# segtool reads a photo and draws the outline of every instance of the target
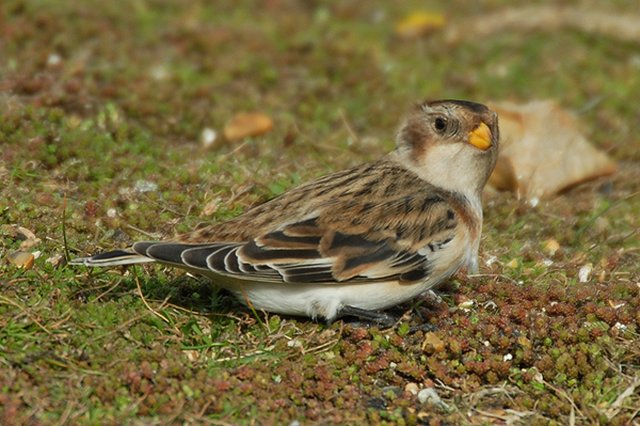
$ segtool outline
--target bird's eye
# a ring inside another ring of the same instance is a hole
[[[434,126],[435,128],[438,132],[442,132],[446,130],[447,126],[447,121],[445,118],[441,117],[437,117],[434,122]]]

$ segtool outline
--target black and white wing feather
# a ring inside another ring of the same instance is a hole
[[[368,204],[362,214],[336,218],[330,209],[292,223],[275,225],[273,230],[243,242],[180,243],[176,242],[141,242],[134,244],[131,250],[106,253],[76,261],[91,266],[104,266],[155,261],[197,271],[209,276],[220,275],[242,280],[264,282],[308,283],[365,282],[393,279],[409,282],[420,281],[429,276],[433,259],[439,251],[446,250],[456,235],[457,218],[443,197],[433,196],[426,199],[389,201],[376,205]]]

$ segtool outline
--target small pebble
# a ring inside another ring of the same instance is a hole
[[[134,190],[139,193],[153,192],[157,191],[158,187],[159,186],[155,183],[150,181],[144,180],[140,180],[136,181],[134,186]]]
[[[515,258],[506,264],[506,265],[508,268],[513,269],[517,268],[519,265],[520,264],[517,258]]]
[[[410,393],[413,395],[417,395],[419,391],[419,388],[417,384],[412,382],[409,382],[405,387],[404,391]]]
[[[579,280],[581,283],[585,283],[589,281],[591,273],[593,269],[593,265],[591,263],[587,263],[580,268],[578,272],[578,276]]]
[[[613,327],[614,328],[623,331],[627,329],[627,327],[626,325],[619,322],[616,322]]]
[[[293,347],[298,348],[303,346],[302,342],[301,341],[296,339],[293,339],[287,342],[287,344],[288,347]]]
[[[475,300],[471,299],[470,299],[462,301],[458,304],[458,308],[465,310],[468,310],[472,308],[475,304]]]
[[[161,81],[166,80],[169,76],[169,71],[165,65],[161,64],[155,66],[151,68],[149,73],[152,78],[157,81]]]
[[[560,246],[560,244],[554,239],[550,239],[545,242],[544,251],[550,256],[554,256],[557,251],[559,250]]]
[[[56,254],[46,259],[45,262],[53,266],[54,268],[59,266],[63,264],[64,262],[64,256],[60,254]]]
[[[208,128],[204,128],[201,133],[200,137],[201,143],[204,148],[208,148],[212,146],[215,142],[217,138],[217,133],[214,129]]]
[[[55,66],[61,63],[62,59],[60,55],[56,53],[52,53],[48,56],[47,61],[47,65],[50,66]]]
[[[417,396],[420,403],[430,402],[436,405],[442,406],[444,408],[448,408],[448,405],[441,399],[437,393],[434,388],[424,388],[418,392]]]
[[[490,256],[490,257],[486,259],[485,264],[486,266],[490,266],[494,264],[494,263],[498,261],[498,260],[497,256],[493,255]]]

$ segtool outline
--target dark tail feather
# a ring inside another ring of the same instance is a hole
[[[71,260],[68,264],[77,265],[83,265],[93,267],[98,267],[124,265],[153,262],[155,260],[132,251],[124,250],[115,250],[102,253],[90,257],[78,258]]]

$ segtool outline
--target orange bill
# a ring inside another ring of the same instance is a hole
[[[484,122],[481,122],[473,131],[469,132],[469,143],[479,149],[483,150],[487,150],[492,144],[491,140],[492,138],[491,130],[489,128]]]

